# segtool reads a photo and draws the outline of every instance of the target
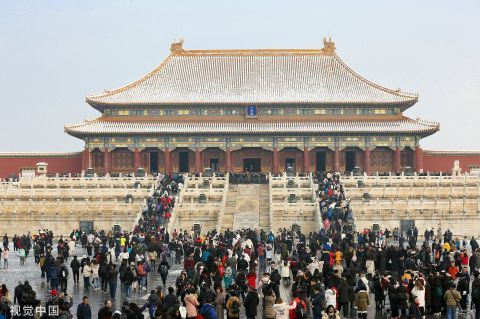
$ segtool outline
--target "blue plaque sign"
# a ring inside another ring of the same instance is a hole
[[[257,117],[257,106],[255,105],[248,105],[246,108],[246,117],[250,117],[252,118]]]

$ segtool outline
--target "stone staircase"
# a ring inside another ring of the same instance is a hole
[[[223,231],[227,229],[231,230],[233,229],[234,217],[235,213],[236,205],[238,190],[238,185],[236,184],[230,184],[229,189],[227,193],[226,205],[224,213],[223,220],[221,227],[222,232]]]
[[[260,228],[266,231],[267,232],[271,230],[270,227],[270,203],[269,188],[268,184],[262,184],[260,185],[259,196],[259,218]]]
[[[235,207],[235,211],[233,223],[233,230],[244,229],[244,228],[259,229],[259,210],[260,206],[259,203],[260,185],[256,184],[240,184],[238,186],[237,197]]]

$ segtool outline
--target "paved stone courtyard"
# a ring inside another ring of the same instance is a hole
[[[10,252],[9,265],[8,269],[3,269],[3,260],[1,261],[0,276],[0,284],[5,283],[10,291],[13,300],[14,288],[17,286],[19,281],[28,281],[37,295],[37,299],[44,301],[48,299],[50,290],[45,278],[41,278],[41,273],[39,267],[35,265],[33,254],[28,255],[25,266],[20,267],[20,261],[16,252],[13,252],[13,245],[10,243]],[[80,282],[78,286],[73,283],[73,277],[69,268],[70,273],[68,282],[67,291],[69,295],[73,296],[72,314],[76,317],[76,307],[82,300],[83,296],[88,296],[92,312],[93,318],[97,317],[98,310],[103,306],[104,301],[110,297],[109,293],[104,293],[91,288],[87,289],[83,286],[83,281],[80,273]],[[148,290],[132,293],[131,302],[134,302],[141,306],[145,303],[148,297],[150,290],[162,285],[160,277],[156,272],[151,272],[148,277]],[[389,318],[389,313],[385,312],[376,312],[375,307],[374,295],[370,294],[370,304],[368,313],[370,318]],[[175,283],[177,277],[183,268],[183,265],[172,265],[169,274],[167,281],[167,288]],[[119,309],[125,299],[121,291],[120,281],[117,287],[116,299],[114,302],[114,308]],[[289,289],[283,286],[283,282],[281,283],[280,292],[282,299],[290,301],[291,297]],[[86,254],[86,250],[81,248],[79,244],[76,249],[76,255],[81,257]],[[474,311],[471,311],[468,315],[458,315],[463,318],[474,318]],[[259,317],[262,318],[261,311],[262,308],[261,303],[258,307]],[[244,308],[241,306],[241,318],[244,318]],[[349,317],[356,318],[356,316],[353,312]],[[145,310],[145,317],[148,318],[148,312]],[[68,267],[72,258],[68,258]],[[56,257],[56,251],[52,254]]]

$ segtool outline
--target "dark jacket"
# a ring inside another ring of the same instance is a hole
[[[77,314],[76,314],[78,319],[91,319],[92,317],[91,309],[89,304],[84,304],[82,301],[77,307]]]
[[[80,262],[76,259],[78,258],[75,258],[71,261],[70,266],[73,272],[79,271],[80,267]]]
[[[104,319],[111,318],[113,313],[111,308],[104,307],[100,309],[98,313],[98,319]]]
[[[246,311],[246,316],[249,317],[255,317],[257,314],[257,307],[259,303],[259,299],[258,294],[259,293],[250,291],[245,298],[244,302],[244,306]]]
[[[324,310],[324,305],[325,297],[324,293],[320,292],[318,294],[314,294],[311,299],[312,309],[314,315],[318,315],[319,316],[321,315],[323,310]]]
[[[395,300],[396,304],[399,309],[406,309],[408,308],[407,299],[407,294],[406,289],[403,285],[399,285],[395,290]]]
[[[118,278],[118,272],[117,270],[112,268],[108,272],[107,279],[108,277],[108,282],[117,282]]]
[[[173,307],[179,306],[179,301],[177,296],[173,293],[170,293],[166,295],[164,299],[164,305],[166,310],[167,308],[167,312],[171,307]]]

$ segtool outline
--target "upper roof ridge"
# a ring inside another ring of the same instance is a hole
[[[356,73],[341,60],[335,52],[335,43],[331,40],[323,39],[323,48],[315,49],[264,49],[220,50],[184,50],[182,39],[171,44],[171,54],[157,67],[141,78],[117,89],[107,91],[101,94],[89,96],[85,100],[95,107],[101,109],[108,105],[136,105],[213,104],[281,103],[294,104],[312,103],[317,104],[381,104],[392,106],[397,105],[404,109],[416,103],[419,96],[398,90],[390,89],[370,81]]]

